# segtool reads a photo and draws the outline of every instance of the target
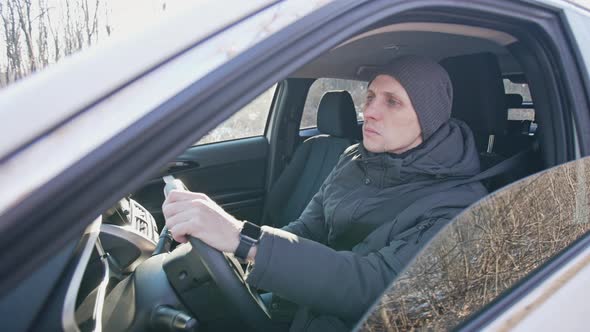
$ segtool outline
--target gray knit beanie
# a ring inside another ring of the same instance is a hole
[[[431,60],[420,56],[409,55],[394,59],[391,63],[381,67],[373,77],[369,83],[377,76],[383,74],[388,75],[396,79],[405,89],[417,114],[421,128],[424,142],[442,125],[450,119],[453,95],[452,84],[448,75],[445,69],[437,63]]]

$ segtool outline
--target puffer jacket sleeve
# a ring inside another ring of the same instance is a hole
[[[342,319],[352,321],[357,321],[401,271],[432,236],[448,223],[448,219],[439,219],[428,223],[429,228],[401,240],[392,240],[389,245],[363,256],[350,251],[337,251],[321,244],[278,229],[263,226],[263,234],[259,243],[254,265],[247,277],[247,282],[254,287],[270,291],[284,298],[323,314],[334,315]]]

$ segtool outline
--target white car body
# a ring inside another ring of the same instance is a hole
[[[326,0],[303,1],[291,0],[277,3],[267,0],[243,1],[223,1],[223,10],[218,9],[219,3],[209,2],[198,10],[189,12],[164,25],[153,27],[136,36],[133,41],[117,40],[78,54],[0,91],[0,130],[3,134],[0,149],[0,216],[30,196],[34,192],[137,121],[146,116],[164,102],[262,40],[330,2]],[[567,264],[485,328],[490,331],[578,330],[587,330],[590,319],[587,301],[590,295],[590,248],[587,248]],[[572,38],[578,48],[580,57],[585,66],[580,69],[590,78],[590,30],[589,13],[566,1],[539,0],[544,5],[560,9],[572,32]],[[0,232],[8,231],[11,225],[0,221]],[[221,117],[213,121],[220,123]]]
[[[146,114],[184,88],[255,44],[299,18],[330,1],[288,1],[276,4],[256,13],[271,1],[234,1],[223,4],[231,9],[220,11],[215,5],[205,6],[199,10],[178,16],[171,24],[153,27],[135,38],[132,44],[125,40],[116,40],[104,46],[74,55],[65,61],[7,88],[0,92],[0,129],[8,139],[0,142],[0,183],[6,184],[0,190],[0,214],[19,202],[30,193]],[[198,21],[198,34],[187,28],[195,25]],[[253,16],[242,22],[239,20],[254,12]],[[32,174],[17,180],[17,174]],[[39,161],[43,161],[44,168],[38,169]],[[37,91],[32,99],[31,91]],[[220,28],[222,33],[215,34]]]

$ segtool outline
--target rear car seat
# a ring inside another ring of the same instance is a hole
[[[452,116],[465,122],[469,125],[473,132],[480,157],[482,171],[491,167],[519,152],[531,148],[532,141],[526,146],[520,146],[519,151],[514,151],[509,141],[509,136],[507,132],[507,102],[500,68],[496,56],[490,53],[479,53],[468,55],[452,57],[444,59],[440,63],[448,72],[452,82],[454,93],[452,111]],[[504,174],[499,175],[485,181],[484,184],[490,192],[518,179],[529,173],[528,165],[520,165]]]
[[[262,224],[271,225],[277,227],[281,227],[298,218],[301,213],[338,161],[339,157],[346,148],[355,143],[358,135],[358,126],[355,108],[351,95],[346,91],[330,91],[323,95],[318,107],[317,118],[317,124],[320,134],[305,140],[296,150],[291,160],[279,177],[267,195]]]

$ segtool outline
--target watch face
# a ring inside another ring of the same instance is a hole
[[[242,229],[241,234],[245,236],[249,237],[253,239],[258,240],[260,236],[261,230],[259,229],[261,228],[256,225],[249,222],[245,222]]]

